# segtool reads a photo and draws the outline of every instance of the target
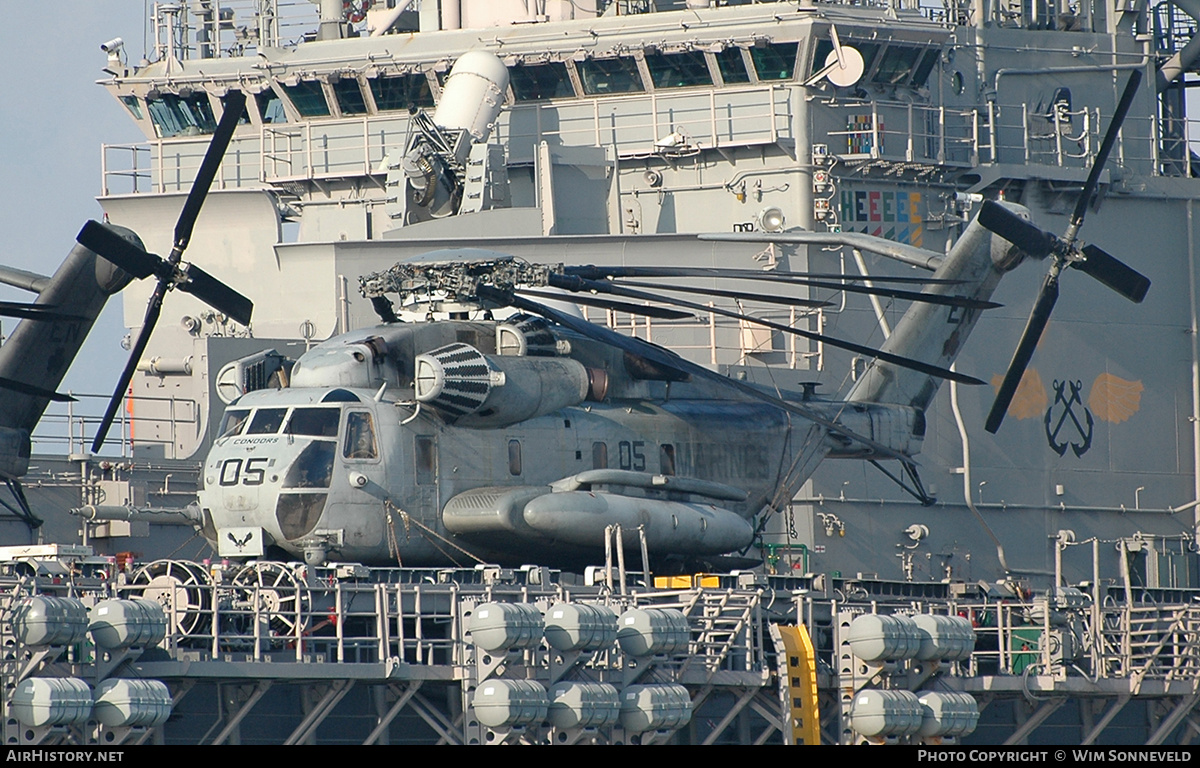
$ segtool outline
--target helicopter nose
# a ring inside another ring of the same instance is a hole
[[[316,439],[301,448],[289,462],[286,456],[243,455],[226,457],[214,462],[207,474],[202,504],[213,511],[217,528],[257,527],[279,543],[303,538],[315,529],[326,507],[334,462],[335,442]]]
[[[326,506],[334,466],[335,444],[331,441],[314,441],[305,447],[288,468],[278,493],[275,509],[275,519],[285,540],[293,541],[309,534],[317,525]]]

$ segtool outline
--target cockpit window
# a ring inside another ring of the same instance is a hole
[[[247,434],[272,434],[278,432],[287,412],[287,408],[263,408],[256,412],[247,430]]]
[[[347,417],[347,427],[343,454],[346,459],[374,459],[378,456],[375,439],[373,424],[370,413],[362,412],[350,412]]]
[[[283,488],[329,488],[331,481],[336,444],[329,441],[313,441],[305,448],[289,468],[283,483]]]
[[[337,437],[340,410],[335,408],[295,408],[285,430],[286,434],[333,438]]]
[[[156,98],[147,100],[147,107],[159,137],[165,138],[183,135],[195,135],[215,132],[216,124],[207,94],[202,91],[196,91],[185,97],[174,94],[162,94]]]
[[[228,409],[224,415],[218,433],[219,437],[226,437],[239,433],[245,425],[250,412],[248,409]]]

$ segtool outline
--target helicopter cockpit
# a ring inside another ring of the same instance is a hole
[[[221,554],[231,556],[262,556],[269,545],[300,540],[313,533],[326,509],[337,466],[378,464],[380,453],[375,415],[363,398],[344,388],[306,394],[321,394],[320,402],[280,405],[280,392],[269,392],[270,402],[255,403],[269,393],[251,393],[227,410],[203,476],[201,504],[210,513],[217,511],[223,536],[217,545]],[[311,400],[302,394],[297,400]]]

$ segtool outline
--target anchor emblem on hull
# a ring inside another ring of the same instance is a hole
[[[1055,399],[1045,413],[1044,422],[1047,439],[1050,446],[1060,457],[1064,455],[1069,447],[1077,457],[1081,457],[1091,446],[1093,434],[1094,419],[1089,409],[1083,405],[1081,394],[1082,388],[1082,381],[1054,380]],[[1068,439],[1070,435],[1065,436],[1060,443],[1059,439],[1069,422],[1079,437],[1079,441]],[[1075,408],[1081,406],[1084,419],[1082,424]],[[1055,414],[1061,404],[1061,411]],[[1070,394],[1065,393],[1069,386]]]

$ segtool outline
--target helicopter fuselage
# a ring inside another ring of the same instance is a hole
[[[200,500],[213,525],[208,531],[223,554],[259,556],[272,546],[313,561],[332,559],[381,564],[429,565],[471,561],[516,562],[549,555],[561,562],[602,550],[606,525],[643,526],[652,551],[711,556],[748,547],[753,536],[752,517],[764,507],[788,502],[778,490],[819,462],[831,448],[820,431],[768,405],[725,400],[685,399],[586,402],[500,428],[470,428],[448,424],[427,407],[424,413],[409,399],[376,398],[373,390],[348,388],[292,388],[249,393],[226,413],[226,435],[218,439],[207,460]],[[700,485],[679,481],[703,477]]]

